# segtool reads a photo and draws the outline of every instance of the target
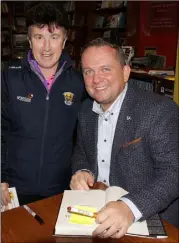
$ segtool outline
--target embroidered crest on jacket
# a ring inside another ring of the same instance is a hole
[[[64,92],[63,94],[64,98],[64,102],[65,104],[70,106],[71,104],[72,106],[73,102],[74,94],[70,92]]]

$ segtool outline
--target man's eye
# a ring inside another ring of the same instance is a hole
[[[93,73],[92,72],[91,70],[85,70],[84,73],[85,75],[89,75]]]
[[[104,72],[109,72],[111,70],[109,68],[105,67],[103,67],[102,70]]]
[[[35,38],[39,40],[42,39],[42,36],[36,36]]]
[[[58,39],[58,36],[52,36],[52,39]]]

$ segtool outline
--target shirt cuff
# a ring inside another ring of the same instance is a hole
[[[141,217],[142,219],[142,214],[138,209],[136,205],[130,200],[127,198],[123,197],[121,198],[120,199],[120,200],[127,204],[127,205],[130,209],[132,212],[134,216],[134,222],[138,221]]]

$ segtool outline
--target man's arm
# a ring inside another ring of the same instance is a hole
[[[143,218],[147,218],[155,214],[160,212],[168,207],[170,203],[178,197],[179,190],[178,189],[178,173],[179,169],[178,160],[178,106],[173,102],[167,101],[169,102],[163,102],[160,106],[156,108],[156,114],[153,113],[153,119],[149,118],[151,121],[151,128],[148,137],[147,144],[151,158],[153,162],[153,166],[155,170],[155,174],[151,183],[147,185],[138,193],[132,192],[125,196],[127,198],[131,200],[135,204],[142,214]]]
[[[91,170],[90,166],[88,162],[86,154],[84,148],[83,144],[86,138],[84,136],[82,132],[81,124],[80,119],[80,113],[78,119],[77,132],[77,137],[76,144],[72,158],[72,174],[74,174],[78,171],[83,170],[90,171],[93,173],[95,173],[91,171]]]
[[[76,144],[72,158],[72,172],[73,176],[72,176],[70,184],[70,188],[74,190],[76,189],[81,190],[89,190],[89,188],[93,186],[94,182],[94,175],[90,168],[84,148],[83,143],[86,138],[82,134],[81,126],[80,122],[80,118],[78,119],[77,134],[77,139]]]

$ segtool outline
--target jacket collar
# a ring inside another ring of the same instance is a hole
[[[72,66],[72,60],[68,54],[65,50],[63,50],[59,60],[57,71],[62,67],[65,62],[64,69],[65,70],[66,70]],[[25,54],[23,59],[22,61],[22,65],[27,68],[30,69],[30,65],[28,59],[29,51],[31,50],[28,50]],[[31,58],[33,58],[32,56]]]

